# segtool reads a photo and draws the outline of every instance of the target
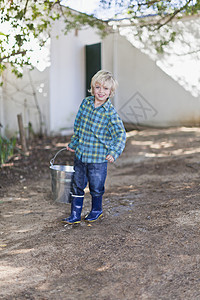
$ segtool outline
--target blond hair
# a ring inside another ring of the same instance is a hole
[[[91,84],[91,89],[89,91],[91,94],[92,95],[94,96],[94,88],[97,82],[98,83],[102,85],[104,85],[112,90],[110,92],[110,97],[113,97],[118,84],[116,80],[113,77],[112,73],[108,71],[104,70],[100,70],[92,77]]]

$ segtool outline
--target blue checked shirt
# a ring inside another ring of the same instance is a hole
[[[74,133],[68,146],[75,150],[75,154],[77,158],[86,163],[101,163],[107,161],[106,158],[107,155],[112,155],[116,159],[122,152],[125,146],[126,134],[122,121],[116,111],[109,99],[102,105],[95,108],[94,103],[94,97],[90,96],[85,98],[82,102],[78,111],[74,124]]]

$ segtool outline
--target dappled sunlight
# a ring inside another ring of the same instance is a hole
[[[65,148],[66,147],[66,143],[56,143],[55,147],[56,146],[57,147],[61,147]]]
[[[3,214],[2,217],[5,218],[9,218],[13,216],[14,214],[10,212],[6,213],[8,214]]]
[[[129,192],[138,192],[138,188],[134,187],[132,184],[128,185],[125,185],[124,183],[123,188],[126,192],[126,193]],[[111,191],[109,191],[109,195],[113,196],[114,195],[119,195],[119,190],[117,186],[116,189]],[[121,191],[122,191],[121,187],[120,190]]]
[[[200,140],[200,128],[196,127],[186,128],[188,127],[183,127],[179,128],[171,128],[163,130],[159,129],[153,129],[136,132],[134,131],[128,132],[128,138],[132,137],[129,145],[133,146],[134,154],[137,150],[137,155],[141,157],[147,158],[164,157],[179,156],[183,156],[190,155],[196,153],[200,153],[200,147],[196,146]]]
[[[200,148],[193,148],[195,149],[187,150],[188,149],[184,150],[184,149],[171,150],[167,152],[157,153],[140,152],[139,151],[139,155],[144,155],[146,157],[162,157],[177,156],[188,155],[196,153],[200,153]]]
[[[21,158],[21,156],[18,156],[18,155],[14,157],[13,160],[16,161],[20,160]],[[31,150],[31,147],[30,148]]]
[[[148,130],[144,130],[146,129],[140,131],[134,130],[130,131],[126,133],[127,138],[130,138],[136,136],[141,136],[145,137],[156,136],[160,134],[164,135],[162,136],[166,136],[169,134],[176,134],[180,132],[184,132],[189,133],[191,132],[200,134],[200,127],[186,127],[182,126],[184,127],[176,127],[164,129],[159,129],[155,128],[155,129],[148,128]]]
[[[131,131],[126,132],[126,137],[129,138],[130,138],[138,134],[139,133],[135,130]]]
[[[180,149],[176,150],[170,152],[174,155],[187,155],[196,153],[200,153],[200,147],[198,148],[194,148],[190,150],[189,150]]]
[[[27,299],[32,299],[32,297],[29,298],[27,291],[26,297],[22,292],[30,287],[38,281],[44,280],[45,276],[42,277],[38,272],[38,269],[32,268],[30,271],[30,267],[26,264],[24,260],[23,260],[25,256],[30,256],[30,252],[34,250],[29,248],[22,248],[24,249],[12,250],[7,252],[7,256],[10,260],[6,260],[1,262],[0,271],[0,283],[1,299],[24,299],[24,297]],[[22,293],[20,296],[20,291]]]
[[[8,253],[11,255],[25,254],[35,250],[34,248],[29,248],[31,249],[20,249],[12,250]]]
[[[100,267],[96,269],[96,271],[101,272],[106,271],[112,267],[110,263],[106,263],[108,264],[105,264]]]
[[[18,229],[20,230],[15,230],[16,233],[26,233],[30,231],[30,229]]]
[[[43,148],[47,150],[48,150],[52,148],[52,146],[50,145],[48,145]]]
[[[154,153],[149,153],[139,152],[139,155],[144,155],[146,157],[150,157],[148,158],[155,157],[164,157],[169,155],[162,154],[158,153],[160,154]]]
[[[171,142],[167,142],[155,143],[152,141],[131,141],[131,145],[147,146],[150,146],[150,148],[160,149],[164,148],[173,147],[174,145],[175,144]]]
[[[182,127],[178,129],[180,130],[178,131],[187,132],[195,132],[200,133],[200,127]]]
[[[15,211],[15,214],[20,215],[28,215],[36,212],[32,210],[23,209],[19,210],[19,208],[16,213]]]
[[[167,148],[172,147],[175,145],[171,142],[163,142],[159,143],[155,143],[149,146],[152,148],[157,149]]]
[[[134,145],[139,145],[140,147],[140,145],[144,146],[148,146],[152,145],[153,142],[151,141],[140,141],[134,140],[136,141],[131,141],[131,144]]]
[[[183,213],[180,217],[176,218],[176,220],[178,227],[180,224],[180,226],[184,225],[189,226],[195,226],[200,223],[200,210],[199,210],[195,209],[197,210],[192,210],[186,213]]]
[[[0,268],[0,280],[1,284],[0,285],[4,282],[6,282],[6,284],[8,284],[12,283],[14,279],[13,280],[13,276],[15,276],[22,272],[23,270],[24,272],[25,267],[13,267],[7,264],[6,260],[5,262],[2,262]]]
[[[19,201],[21,201],[25,202],[31,200],[29,198],[25,198],[17,197],[19,198],[9,197],[4,197],[3,202]],[[24,187],[25,190],[27,187]]]
[[[46,282],[45,282],[41,284],[39,284],[41,285],[37,287],[37,290],[40,291],[46,291],[50,289],[50,284]]]
[[[0,166],[2,167],[10,167],[14,166],[14,165],[13,161],[12,163],[5,163]]]

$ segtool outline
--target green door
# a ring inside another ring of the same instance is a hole
[[[86,48],[86,96],[89,96],[90,94],[88,91],[90,88],[91,79],[96,72],[100,70],[101,70],[101,43],[96,43],[98,44],[87,45]]]

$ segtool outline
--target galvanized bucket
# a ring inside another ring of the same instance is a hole
[[[51,159],[50,164],[51,178],[51,182],[53,198],[54,201],[62,203],[71,203],[70,198],[71,186],[72,178],[74,171],[74,170],[73,166],[63,165],[54,165],[54,161],[57,156],[61,151],[66,150],[68,149],[64,148],[57,152],[55,156]]]

